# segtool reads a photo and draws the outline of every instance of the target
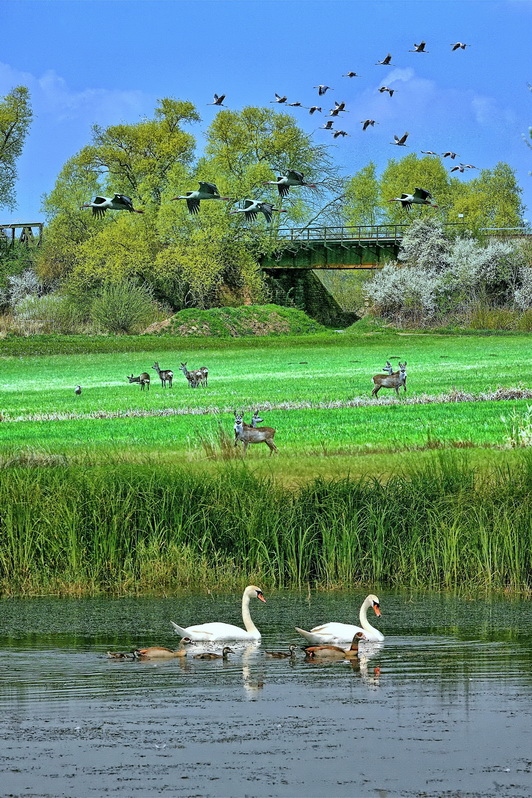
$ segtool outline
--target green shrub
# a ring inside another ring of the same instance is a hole
[[[100,293],[93,301],[91,309],[91,317],[94,323],[106,332],[127,334],[140,330],[157,319],[157,310],[152,291],[148,286],[139,285],[132,281],[126,280],[116,283],[108,284],[103,287]]]
[[[78,333],[83,327],[83,315],[80,309],[70,297],[58,294],[48,294],[43,296],[29,295],[17,303],[15,310],[15,317],[19,326],[26,326],[29,332],[35,332],[37,327],[40,332],[55,332],[63,334]]]

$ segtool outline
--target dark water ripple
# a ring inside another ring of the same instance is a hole
[[[532,631],[530,602],[504,599],[468,601],[437,595],[381,594],[382,618],[374,622],[387,634],[384,644],[364,644],[358,663],[307,664],[300,650],[295,662],[265,658],[263,651],[304,644],[292,626],[308,627],[326,620],[354,621],[363,594],[349,595],[272,595],[265,606],[253,608],[253,616],[263,632],[262,645],[236,645],[228,662],[184,660],[161,662],[110,661],[106,656],[107,649],[127,651],[138,645],[178,645],[168,621],[189,622],[220,619],[239,623],[239,597],[165,599],[0,601],[0,644],[3,656],[0,672],[0,779],[6,796],[124,796],[158,794],[190,798],[327,796],[331,798],[437,796],[449,798],[528,798],[532,793],[532,756],[529,742],[532,725]]]

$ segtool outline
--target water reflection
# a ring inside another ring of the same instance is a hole
[[[360,644],[358,660],[307,664],[294,625],[315,622],[317,617],[335,617],[351,621],[359,596],[279,594],[268,596],[261,644],[232,644],[228,661],[194,660],[192,654],[204,649],[220,652],[221,646],[194,646],[186,657],[164,660],[110,660],[106,653],[155,645],[178,646],[168,620],[175,616],[175,599],[0,600],[0,642],[4,655],[0,678],[1,736],[0,776],[7,794],[96,795],[95,787],[118,798],[151,792],[150,776],[156,769],[159,792],[183,798],[258,795],[264,796],[362,796],[420,794],[495,795],[494,781],[503,786],[497,792],[517,798],[529,796],[530,760],[527,737],[532,719],[532,648],[530,603],[512,600],[468,601],[452,597],[380,593],[382,616],[378,624],[386,636],[384,644]],[[180,598],[188,617],[204,617],[209,609],[203,597]],[[296,659],[267,658],[265,649],[287,651],[290,644],[297,644]],[[227,597],[228,620],[238,622],[238,601]]]

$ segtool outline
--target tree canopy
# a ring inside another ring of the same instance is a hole
[[[248,106],[239,111],[219,110],[205,134],[203,152],[196,154],[196,139],[188,127],[200,119],[192,103],[165,97],[157,102],[153,116],[132,124],[93,127],[91,141],[66,162],[44,204],[48,226],[38,265],[41,279],[59,281],[79,296],[98,289],[102,285],[128,279],[150,284],[155,297],[177,308],[193,305],[205,307],[222,302],[250,301],[260,296],[261,284],[257,263],[261,255],[278,246],[280,226],[343,224],[407,223],[419,218],[455,222],[462,218],[472,227],[518,226],[522,209],[519,189],[512,168],[501,163],[467,181],[451,176],[439,157],[410,155],[389,161],[380,175],[372,161],[348,179],[341,175],[328,144],[318,144],[301,130],[292,116],[277,109]],[[111,196],[115,193],[127,194],[143,215],[109,211],[101,218],[80,207],[96,194]],[[222,196],[231,198],[231,202],[201,201],[199,214],[189,214],[186,202],[172,200],[196,189],[198,181],[215,183]],[[439,208],[415,207],[409,213],[391,199],[418,186],[430,191]],[[251,223],[240,213],[232,213],[244,199],[269,201],[283,213],[274,212],[269,224],[261,214]],[[283,197],[272,182],[289,170],[300,171],[313,187],[294,187]]]
[[[0,99],[0,206],[11,208],[16,206],[15,193],[15,187],[17,176],[17,161],[22,152],[24,143],[32,118],[29,90],[23,86],[18,86],[10,91],[6,96]]]

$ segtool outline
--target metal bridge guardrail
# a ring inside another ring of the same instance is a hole
[[[386,240],[388,242],[400,240],[408,226],[404,224],[373,225],[335,226],[322,226],[299,228],[278,228],[279,243],[289,242],[300,243],[306,242],[372,241]]]

